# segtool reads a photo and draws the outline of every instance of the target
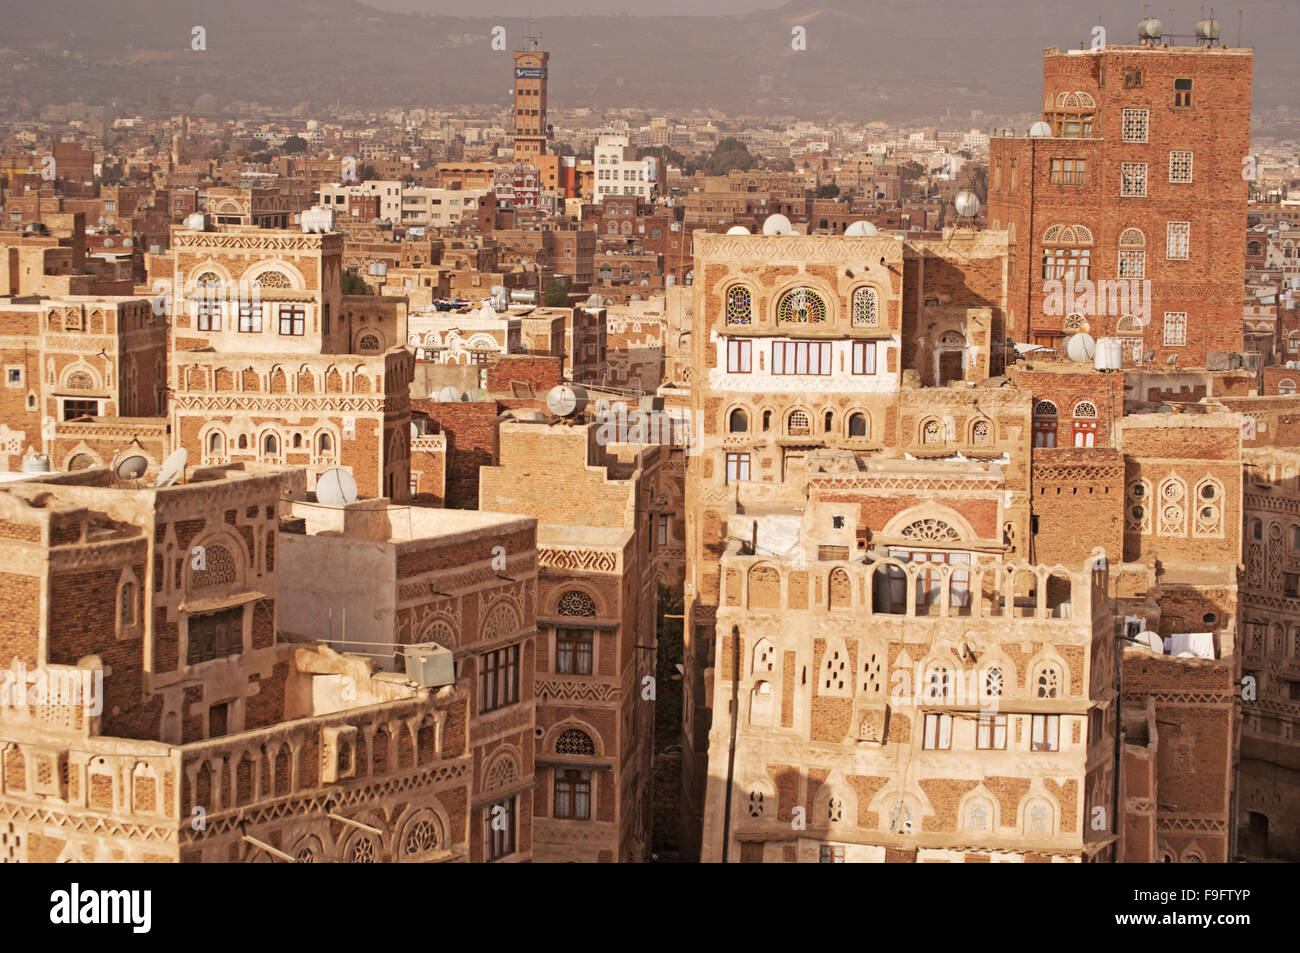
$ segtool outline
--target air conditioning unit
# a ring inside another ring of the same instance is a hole
[[[454,658],[452,651],[435,643],[424,643],[405,647],[406,674],[409,679],[425,687],[440,687],[455,684]]]

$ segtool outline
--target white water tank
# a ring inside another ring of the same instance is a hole
[[[313,207],[301,213],[301,228],[303,233],[326,233],[333,230],[333,211],[329,209]]]
[[[1123,343],[1119,338],[1102,338],[1097,343],[1094,361],[1095,370],[1103,371],[1122,370]]]
[[[50,461],[48,455],[37,453],[33,453],[23,457],[21,468],[23,473],[46,473],[50,472]]]

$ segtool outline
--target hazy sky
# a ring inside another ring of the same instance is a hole
[[[626,13],[630,15],[735,15],[782,6],[786,0],[639,0],[517,0],[398,0],[361,0],[371,6],[397,12],[424,12],[447,15],[468,16],[502,15],[507,16],[549,16],[595,14],[616,15]]]

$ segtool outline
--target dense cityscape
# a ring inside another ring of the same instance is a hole
[[[492,70],[475,105],[431,95],[423,104],[364,103],[284,78],[263,101],[167,78],[143,46],[107,65],[75,52],[79,80],[58,72],[59,46],[0,45],[0,858],[9,862],[1168,863],[1300,861],[1300,125],[1281,100],[1253,104],[1253,88],[1279,89],[1231,19],[1178,10],[1180,32],[1141,9],[1128,22],[1044,25],[1037,86],[1002,90],[986,109],[906,105],[906,86],[821,109],[792,99],[787,64],[757,74],[750,106],[652,105],[632,81],[578,96],[543,16],[450,35]],[[818,35],[792,15],[777,38],[797,58]],[[196,56],[221,40],[196,24],[174,40]],[[133,57],[157,82],[106,76]]]

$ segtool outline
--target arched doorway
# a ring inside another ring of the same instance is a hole
[[[956,331],[948,331],[943,333],[935,349],[935,378],[938,386],[943,386],[952,381],[964,380],[966,367],[966,340],[962,334]]]

